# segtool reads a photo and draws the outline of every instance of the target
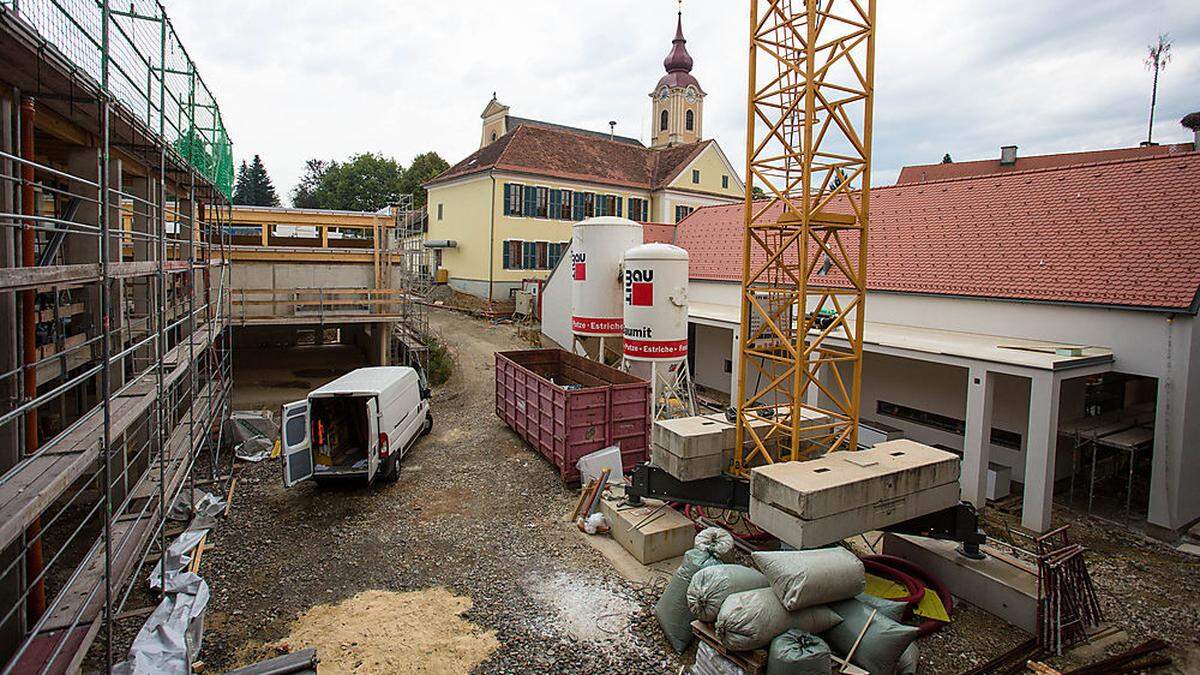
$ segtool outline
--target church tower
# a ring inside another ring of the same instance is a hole
[[[650,96],[652,100],[652,147],[673,146],[696,142],[702,139],[703,99],[705,95],[696,78],[691,73],[694,61],[687,51],[682,29],[682,11],[678,13],[677,29],[672,48],[664,62],[666,73],[659,81]]]

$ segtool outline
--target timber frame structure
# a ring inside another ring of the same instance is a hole
[[[875,0],[751,0],[743,260],[736,444],[732,473],[745,476],[753,465],[804,459],[809,453],[856,448],[862,358],[870,168],[875,25]]]
[[[65,5],[58,0],[0,0],[0,673],[107,672],[124,657],[113,642],[113,623],[130,602],[144,604],[145,577],[167,547],[167,513],[177,499],[194,503],[198,471],[208,471],[213,492],[225,492],[217,476],[230,474],[232,453],[221,455],[220,428],[227,417],[232,376],[228,246],[230,147],[218,110],[157,0],[136,0],[111,7],[109,0]]]

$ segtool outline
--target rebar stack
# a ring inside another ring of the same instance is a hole
[[[1037,623],[1039,646],[1046,652],[1061,655],[1064,648],[1086,639],[1090,630],[1100,626],[1102,615],[1095,589],[1087,569],[1084,555],[1087,549],[1079,544],[1071,544],[1067,534],[1069,526],[1064,526],[1036,538],[1039,599]]]

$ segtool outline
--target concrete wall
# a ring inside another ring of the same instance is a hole
[[[698,384],[728,394],[732,391],[732,383],[736,381],[736,374],[725,371],[725,360],[732,360],[732,343],[734,331],[730,329],[694,323],[695,338],[690,347],[695,352],[693,380]]]
[[[315,289],[372,288],[374,284],[374,270],[371,264],[326,264],[303,262],[274,262],[241,260],[231,267],[231,290],[235,293],[234,298],[239,298],[236,292],[241,289],[289,289],[300,288]],[[271,305],[245,305],[244,309],[246,317],[273,316],[277,313]],[[272,296],[266,294],[246,294],[246,300],[267,300]],[[281,305],[277,308],[281,311],[287,306]],[[235,314],[239,311],[235,302]]]

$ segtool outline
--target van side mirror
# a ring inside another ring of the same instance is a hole
[[[420,389],[420,395],[422,399],[431,399],[431,388],[422,386]]]

